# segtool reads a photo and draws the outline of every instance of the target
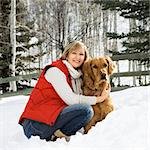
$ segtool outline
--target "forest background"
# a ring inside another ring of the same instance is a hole
[[[7,77],[30,74],[39,72],[46,65],[59,58],[64,50],[65,45],[72,41],[77,40],[81,41],[87,45],[91,57],[95,57],[105,55],[111,56],[117,54],[147,53],[150,52],[149,37],[150,33],[149,26],[150,28],[149,17],[150,11],[149,7],[150,5],[149,0],[0,0],[0,81]],[[21,87],[22,89],[24,82],[26,86],[31,86],[31,81],[12,81],[12,82],[0,84],[0,90],[2,94],[8,91],[15,91]],[[149,70],[150,58],[143,59],[145,58],[133,62],[136,66],[137,70],[144,68],[145,70]],[[140,79],[140,84],[142,84],[141,77]],[[147,77],[142,80],[147,80]]]

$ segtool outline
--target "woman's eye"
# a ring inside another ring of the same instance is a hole
[[[83,56],[85,54],[82,53],[79,55]]]
[[[72,52],[72,54],[76,54],[76,52]]]

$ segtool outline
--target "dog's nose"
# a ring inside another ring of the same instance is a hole
[[[104,73],[101,74],[101,79],[106,79],[106,74]]]

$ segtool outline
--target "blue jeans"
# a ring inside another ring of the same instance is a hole
[[[50,138],[54,133],[57,129],[60,129],[66,136],[75,135],[77,131],[83,127],[90,121],[93,116],[94,113],[92,108],[90,105],[84,104],[73,104],[75,105],[68,106],[65,108],[63,110],[60,114],[56,120],[55,124],[52,126],[50,126],[44,123],[38,122],[33,120],[25,119],[22,125],[23,125],[24,133],[25,134],[27,138],[29,138],[33,135],[34,136],[39,136],[41,140],[42,139],[50,139]]]

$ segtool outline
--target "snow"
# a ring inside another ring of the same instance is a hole
[[[111,93],[116,110],[107,116],[105,120],[96,124],[96,126],[91,129],[87,135],[83,135],[79,133],[71,137],[71,141],[67,143],[64,139],[59,139],[55,142],[47,142],[44,140],[40,140],[39,137],[33,137],[29,140],[24,136],[22,127],[18,124],[18,120],[28,100],[28,96],[17,96],[6,98],[0,99],[0,150],[69,150],[75,150],[73,149],[82,150],[146,150],[150,149],[150,142],[149,138],[150,132],[149,123],[149,119],[148,117],[149,113],[148,109],[149,105],[150,95],[148,91],[150,91],[150,86],[145,86],[141,87],[137,87],[131,88],[124,90]]]
[[[38,42],[38,39],[36,37],[32,37],[29,42],[30,45],[35,44],[39,43]]]

